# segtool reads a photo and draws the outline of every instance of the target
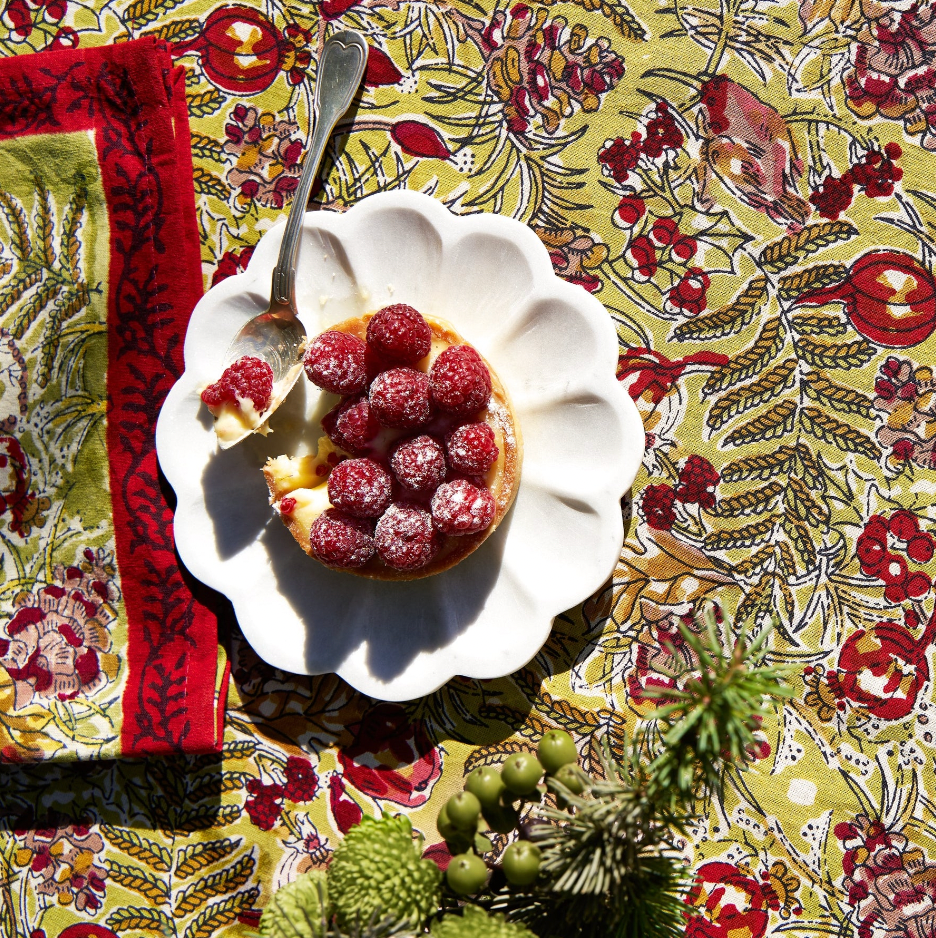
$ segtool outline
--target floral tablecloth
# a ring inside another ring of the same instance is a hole
[[[407,811],[441,864],[434,814],[469,769],[527,747],[548,727],[571,730],[590,769],[604,738],[614,747],[650,704],[643,694],[672,653],[688,656],[675,625],[701,598],[715,597],[758,628],[778,612],[770,656],[794,666],[796,696],[765,723],[748,772],[729,773],[723,798],[704,803],[684,848],[695,877],[691,938],[758,938],[770,934],[920,937],[936,934],[936,802],[931,665],[936,473],[936,405],[932,364],[936,318],[936,209],[930,151],[936,150],[936,5],[870,0],[595,0],[503,6],[467,0],[321,0],[307,4],[163,0],[4,0],[0,47],[8,55],[149,36],[168,43],[186,75],[202,268],[207,284],[243,269],[256,241],[291,200],[305,142],[316,53],[329,33],[346,25],[363,31],[371,48],[364,93],[331,148],[316,203],[336,211],[375,191],[404,186],[430,193],[457,212],[496,211],[528,222],[549,249],[557,273],[598,296],[619,328],[621,375],[645,419],[648,454],[624,511],[629,521],[619,566],[608,587],[558,619],[547,646],[519,673],[495,681],[454,680],[432,696],[403,705],[368,701],[331,676],[301,679],[269,670],[230,632],[232,678],[221,754],[0,769],[0,935],[81,938],[127,933],[202,938],[252,928],[273,887],[323,863],[350,824],[382,809]],[[10,255],[10,231],[0,224],[0,272]]]

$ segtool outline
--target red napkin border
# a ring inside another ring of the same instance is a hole
[[[170,487],[160,477],[155,451],[155,427],[162,401],[183,370],[183,340],[191,311],[203,292],[183,68],[173,66],[166,44],[144,38],[108,47],[48,52],[0,60],[0,139],[36,134],[94,130],[110,224],[108,320],[108,397],[107,439],[118,568],[129,630],[126,658],[129,671],[122,702],[121,754],[125,756],[214,751],[220,748],[228,673],[224,674],[217,694],[218,618],[192,592],[198,587],[182,572],[174,549]]]

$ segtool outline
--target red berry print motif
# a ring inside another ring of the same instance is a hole
[[[640,513],[650,527],[659,530],[671,530],[677,519],[676,503],[687,505],[698,504],[703,510],[711,511],[716,507],[716,488],[721,478],[710,461],[699,455],[691,455],[680,469],[676,486],[663,484],[646,486],[640,505]]]
[[[876,515],[869,518],[857,540],[856,549],[861,571],[867,576],[881,580],[885,583],[884,596],[887,601],[898,604],[908,600],[920,600],[930,592],[933,582],[926,572],[911,569],[910,564],[926,564],[933,558],[936,539],[929,533],[921,529],[917,516],[907,510],[898,510],[888,517]]]

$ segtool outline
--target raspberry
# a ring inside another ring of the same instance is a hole
[[[433,401],[443,410],[461,417],[473,416],[488,404],[491,393],[491,379],[489,371],[478,353],[470,345],[448,347],[435,360],[429,374],[429,379]]]
[[[369,394],[370,405],[378,421],[385,426],[400,429],[415,429],[426,423],[431,416],[432,408],[430,397],[430,380],[426,375],[411,368],[402,367],[386,371],[377,376],[372,383]]]
[[[368,445],[380,431],[380,425],[371,409],[368,398],[363,396],[343,400],[323,417],[322,426],[331,441],[339,448],[353,455],[360,455],[366,452]]]
[[[285,768],[286,783],[285,790],[285,797],[295,803],[312,801],[317,791],[319,780],[310,760],[294,756],[288,756]]]
[[[670,530],[676,520],[675,511],[676,492],[670,485],[648,485],[644,492],[641,503],[641,508],[647,523],[650,527],[659,530]]]
[[[459,427],[447,436],[445,443],[449,466],[454,470],[469,475],[480,475],[488,471],[498,458],[499,450],[496,444],[494,431],[487,423],[470,423]]]
[[[294,511],[297,503],[295,498],[287,496],[280,501],[280,513],[283,515],[289,515]]]
[[[491,523],[494,517],[496,505],[493,495],[485,488],[479,487],[464,479],[456,479],[439,486],[433,496],[431,506],[433,522],[442,533],[453,536],[472,534],[486,529]]]
[[[380,309],[369,322],[367,328],[367,343],[374,351],[398,363],[413,364],[428,354],[431,347],[431,331],[429,325],[419,312],[412,307],[405,304],[397,304]]]
[[[318,336],[307,349],[303,362],[306,375],[313,384],[328,392],[347,395],[360,393],[365,389],[367,382],[365,363],[366,344],[355,336],[335,331],[327,331]]]
[[[393,504],[378,521],[375,536],[378,555],[384,563],[395,569],[409,571],[420,569],[429,563],[439,551],[443,540],[433,526],[430,513],[422,509]]]
[[[387,509],[391,500],[391,478],[388,472],[370,458],[343,460],[334,468],[329,476],[327,485],[329,500],[334,507],[356,517],[365,518],[377,518]]]
[[[310,533],[310,540],[313,553],[316,558],[327,565],[342,568],[362,567],[375,553],[375,543],[371,531],[371,525],[366,521],[349,515],[335,508],[329,508],[319,516],[313,524]]]
[[[439,443],[430,436],[422,435],[405,441],[398,446],[391,457],[391,467],[397,479],[403,487],[414,492],[425,492],[434,489],[444,481],[446,472],[445,456]]]
[[[918,563],[927,563],[933,558],[934,552],[933,538],[928,534],[924,533],[912,537],[908,543],[906,551],[908,558]]]
[[[898,510],[891,517],[888,523],[888,529],[895,537],[901,540],[908,541],[919,532],[919,526],[917,518],[910,512],[905,510]]]
[[[269,406],[273,384],[273,370],[269,364],[258,358],[246,356],[236,361],[226,369],[219,380],[205,389],[201,395],[202,401],[210,407],[219,407],[226,401],[230,401],[240,408],[240,400],[249,399],[258,413],[262,413]]]

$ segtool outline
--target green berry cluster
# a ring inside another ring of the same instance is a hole
[[[477,767],[467,776],[463,790],[449,799],[438,814],[437,827],[453,856],[446,872],[446,882],[453,892],[461,896],[475,895],[482,891],[489,881],[492,869],[480,856],[491,849],[491,844],[483,831],[508,834],[520,828],[519,803],[524,800],[539,801],[546,790],[543,783],[544,774],[554,778],[573,794],[584,792],[585,778],[577,765],[578,755],[572,736],[562,730],[550,730],[540,739],[536,754],[521,752],[511,755],[499,769],[489,766]],[[521,838],[508,846],[499,865],[508,883],[521,887],[533,885],[540,873],[541,853],[535,844],[526,839]]]

